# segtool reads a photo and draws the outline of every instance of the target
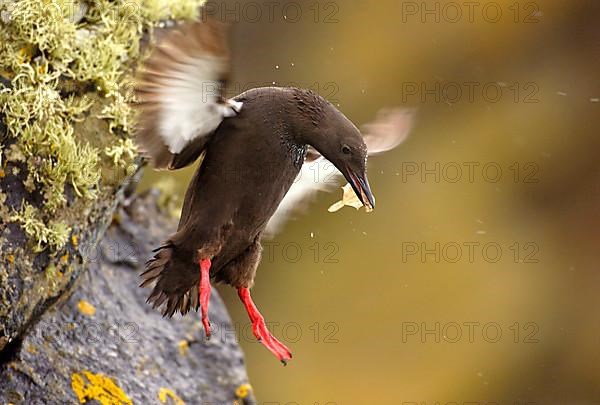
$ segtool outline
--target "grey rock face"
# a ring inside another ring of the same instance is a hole
[[[214,291],[211,299],[210,316],[216,333],[208,342],[204,337],[199,315],[193,314],[166,319],[144,302],[149,291],[138,288],[140,271],[152,248],[175,229],[176,223],[158,211],[155,195],[149,194],[125,202],[117,211],[115,218],[98,246],[80,246],[81,250],[89,263],[89,269],[79,277],[70,297],[63,297],[18,339],[7,345],[0,356],[0,403],[29,404],[100,403],[102,399],[117,404],[160,404],[160,395],[169,403],[177,404],[176,397],[188,404],[231,404],[236,398],[236,389],[248,381],[241,352],[233,333],[218,333],[233,330],[230,319],[219,296]],[[254,402],[251,394],[239,403]]]

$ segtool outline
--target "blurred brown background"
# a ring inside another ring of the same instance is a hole
[[[210,2],[213,14],[238,23],[233,27],[234,77],[231,95],[248,88],[272,83],[312,88],[336,103],[357,126],[371,121],[380,108],[388,106],[418,107],[417,123],[402,147],[369,161],[369,178],[379,205],[371,215],[348,207],[332,215],[326,209],[342,195],[321,193],[309,212],[291,223],[266,247],[254,290],[255,299],[277,336],[288,344],[295,357],[285,369],[250,335],[246,315],[232,288],[221,288],[245,349],[251,381],[260,402],[308,404],[425,403],[473,402],[507,404],[541,403],[600,404],[600,232],[600,158],[600,3],[596,1],[489,1],[477,2],[337,1],[275,2]],[[173,173],[147,172],[142,187],[164,178],[176,178],[178,193],[183,194],[192,170]]]

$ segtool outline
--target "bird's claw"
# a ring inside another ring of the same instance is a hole
[[[254,334],[258,341],[266,347],[270,351],[285,365],[287,365],[287,361],[292,359],[292,354],[288,348],[276,338],[272,335],[265,325],[264,320],[259,318],[253,322],[253,330]]]
[[[292,359],[292,355],[289,349],[269,332],[266,326],[265,321],[252,300],[249,289],[246,287],[238,288],[238,294],[244,305],[247,311],[252,324],[252,331],[257,340],[276,356],[282,363],[287,364],[287,361]]]
[[[209,341],[211,337],[211,324],[209,320],[203,317],[202,322],[205,332],[206,337]]]

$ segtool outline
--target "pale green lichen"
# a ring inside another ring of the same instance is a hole
[[[47,244],[58,250],[64,246],[68,240],[71,229],[64,223],[60,222],[56,222],[48,224],[40,219],[37,215],[37,210],[29,204],[25,204],[20,212],[15,212],[10,216],[10,220],[21,223],[26,235],[34,240],[36,244],[36,251],[41,251]]]
[[[151,0],[139,1],[135,2],[142,5],[140,14],[144,20],[157,21],[167,19],[185,19],[190,20],[198,18],[199,8],[204,2],[204,0],[187,0],[182,1],[178,0]]]
[[[59,291],[60,284],[59,281],[61,274],[55,265],[51,264],[45,270],[45,275],[46,281],[45,285],[49,293],[53,295]]]
[[[131,77],[135,62],[140,59],[140,41],[143,35],[163,19],[196,19],[203,0],[97,0],[91,1],[59,0],[0,0],[0,74],[11,80],[10,88],[0,87],[0,113],[7,125],[10,137],[17,141],[8,148],[0,144],[0,170],[9,161],[19,161],[26,164],[28,176],[24,184],[29,192],[38,191],[44,198],[44,207],[39,209],[27,204],[18,212],[10,214],[14,221],[20,222],[38,250],[47,246],[57,250],[68,241],[69,228],[65,225],[63,212],[68,203],[68,188],[72,188],[76,199],[85,202],[94,199],[103,188],[115,186],[112,178],[104,179],[107,173],[132,164],[134,149],[131,140],[134,118],[131,107]]]
[[[114,102],[106,105],[101,112],[96,117],[101,119],[105,119],[109,121],[109,131],[114,134],[118,132],[129,133],[133,132],[133,125],[131,105],[134,99],[132,90],[121,90],[121,92],[116,93],[114,97]],[[121,84],[120,89],[131,89],[131,82],[126,82]]]
[[[136,147],[131,139],[119,139],[117,144],[110,146],[105,148],[105,154],[112,159],[115,166],[126,167],[135,157],[136,151]]]
[[[98,155],[88,144],[78,144],[73,132],[72,122],[81,119],[83,114],[90,106],[89,100],[85,97],[76,98],[72,96],[61,97],[55,86],[58,79],[56,73],[49,73],[44,69],[25,64],[12,81],[12,88],[0,90],[0,98],[3,102],[4,119],[12,134],[18,134],[18,147],[20,154],[29,165],[30,186],[36,183],[42,184],[47,210],[51,212],[64,206],[66,201],[64,189],[66,183],[70,183],[79,197],[95,198],[95,188],[99,180],[99,175],[97,171]]]

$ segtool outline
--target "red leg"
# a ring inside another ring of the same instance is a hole
[[[210,338],[211,334],[210,323],[208,317],[208,309],[211,291],[210,279],[210,275],[211,259],[200,259],[200,272],[201,272],[199,288],[201,311],[202,322],[204,327],[207,338]]]
[[[266,326],[264,318],[260,313],[258,309],[252,300],[249,288],[238,288],[238,294],[246,309],[252,324],[253,333],[258,340],[260,342],[276,356],[285,366],[292,357],[292,355],[289,349],[269,332]]]

